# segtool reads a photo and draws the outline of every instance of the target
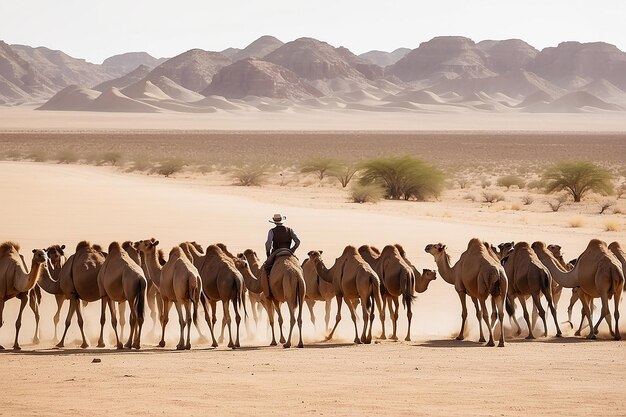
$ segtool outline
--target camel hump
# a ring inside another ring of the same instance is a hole
[[[81,241],[77,244],[75,252],[91,247],[91,243],[88,241],[82,240],[84,241]]]
[[[110,255],[113,254],[120,254],[122,251],[122,247],[119,242],[115,241],[112,241],[108,247],[108,252]]]
[[[214,256],[224,256],[224,252],[222,250],[218,245],[212,244],[207,247],[206,252],[205,252],[207,256],[213,255]]]
[[[401,257],[406,258],[406,252],[402,245],[396,243],[394,245],[396,248]]]
[[[342,255],[343,256],[347,256],[356,255],[359,253],[356,248],[355,246],[349,245],[344,248]]]
[[[522,241],[521,242],[517,242],[514,246],[514,250],[519,250],[523,249],[527,250],[530,249],[530,246],[528,242]]]
[[[393,256],[397,255],[400,256],[400,252],[399,251],[395,245],[386,245],[383,249],[381,253],[381,256]]]
[[[243,253],[243,255],[247,257],[248,256],[256,256],[256,252],[251,249],[246,249]]]
[[[16,243],[11,241],[6,241],[0,245],[0,258],[5,256],[11,253],[12,251],[19,252],[20,248],[19,244]]]
[[[135,249],[133,245],[133,242],[129,241],[124,241],[121,246],[126,252],[132,251],[136,250]]]
[[[176,246],[171,249],[171,250],[169,254],[169,259],[173,260],[184,257],[187,258],[187,256],[183,250],[180,246]]]
[[[599,248],[604,249],[602,248],[607,248],[607,243],[599,239],[595,239],[595,238],[590,240],[588,245],[587,248]]]
[[[620,243],[616,241],[613,242],[608,245],[610,246],[608,246],[611,251],[622,251]]]
[[[479,246],[484,246],[483,242],[478,238],[472,238],[468,243],[468,249],[472,247]]]

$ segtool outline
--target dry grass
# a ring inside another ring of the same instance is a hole
[[[570,218],[569,218],[567,222],[568,226],[572,228],[579,228],[584,226],[585,224],[585,220],[583,217],[579,216],[575,216]]]
[[[614,219],[608,219],[603,222],[604,230],[608,232],[618,232],[622,230],[622,226],[620,222],[618,220]]]

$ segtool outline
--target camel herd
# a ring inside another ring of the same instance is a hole
[[[234,255],[222,244],[209,245],[205,250],[195,242],[184,242],[171,249],[167,257],[158,247],[159,241],[153,238],[134,242],[112,242],[107,249],[84,241],[78,244],[74,254],[66,258],[64,245],[53,245],[45,249],[34,249],[29,269],[17,243],[7,242],[0,245],[0,328],[5,302],[13,297],[20,300],[13,348],[19,350],[19,334],[24,309],[28,303],[36,320],[34,343],[39,343],[39,306],[44,292],[55,296],[58,309],[53,319],[55,336],[63,303],[70,302],[63,333],[56,347],[64,347],[68,330],[75,314],[82,339],[82,349],[87,347],[82,310],[88,303],[101,301],[99,347],[104,347],[104,330],[108,308],[117,348],[140,348],[146,303],[149,309],[154,331],[160,323],[161,338],[158,346],[163,347],[172,303],[178,315],[180,334],[177,350],[190,349],[192,323],[203,338],[197,322],[199,310],[203,310],[214,347],[218,346],[216,306],[221,301],[223,313],[220,343],[228,329],[229,347],[239,348],[241,316],[248,317],[248,306],[256,323],[265,310],[272,336],[271,345],[277,345],[274,318],[278,317],[280,340],[284,347],[289,347],[297,324],[298,347],[302,347],[302,313],[305,303],[315,324],[314,304],[325,302],[325,327],[331,340],[340,321],[343,302],[347,306],[354,326],[354,343],[371,343],[376,310],[382,327],[379,338],[386,339],[386,312],[388,308],[392,326],[391,339],[396,340],[400,301],[405,308],[408,324],[405,340],[410,341],[413,302],[417,293],[424,293],[438,273],[428,269],[420,271],[411,263],[401,245],[387,245],[381,250],[371,246],[347,246],[331,266],[327,266],[320,250],[309,251],[303,263],[291,254],[277,257],[268,279],[262,279],[262,264],[253,249]],[[453,264],[444,244],[427,244],[425,251],[433,256],[439,274],[444,281],[454,286],[461,303],[461,326],[457,339],[464,339],[467,316],[467,295],[474,305],[479,326],[480,342],[486,342],[483,321],[489,334],[487,346],[494,346],[495,325],[499,323],[499,347],[505,344],[504,317],[505,311],[521,335],[521,328],[515,314],[517,302],[521,305],[529,339],[533,339],[538,317],[542,320],[544,338],[547,334],[546,304],[554,322],[558,338],[561,334],[556,309],[563,288],[573,289],[567,316],[571,325],[573,305],[580,300],[582,306],[579,336],[586,322],[589,327],[588,338],[595,339],[602,321],[606,321],[613,339],[620,340],[619,305],[624,287],[625,253],[616,241],[609,245],[594,238],[578,258],[566,264],[559,246],[542,243],[508,242],[495,247],[478,239],[471,239],[457,262]],[[290,321],[287,337],[283,334],[282,306],[287,306]],[[594,326],[592,319],[595,298],[601,299],[600,317]],[[337,305],[335,324],[330,328],[332,299]],[[127,307],[129,311],[129,336],[123,344]],[[532,321],[527,308],[527,299],[532,299]],[[615,323],[613,327],[609,304],[612,298]],[[233,335],[231,304],[236,323]],[[356,314],[360,304],[361,318]]]

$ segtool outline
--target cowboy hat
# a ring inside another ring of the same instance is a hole
[[[269,222],[279,225],[280,225],[286,220],[286,216],[282,216],[281,214],[274,214],[273,217]]]

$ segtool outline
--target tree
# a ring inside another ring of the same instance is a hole
[[[367,161],[362,165],[363,172],[360,180],[361,184],[380,183],[385,189],[387,199],[413,199],[422,201],[431,196],[438,196],[442,191],[444,177],[442,172],[437,168],[418,158],[412,157],[407,155],[378,158]]]
[[[556,164],[545,171],[542,178],[546,193],[565,191],[572,196],[574,202],[580,202],[584,195],[591,191],[604,195],[612,194],[613,190],[613,176],[609,171],[591,162],[585,161],[564,161]]]
[[[326,175],[329,174],[340,166],[339,162],[333,159],[329,158],[315,158],[307,161],[302,165],[301,170],[302,173],[315,173],[319,177],[320,181],[323,180]]]
[[[497,183],[498,186],[505,187],[509,190],[511,186],[516,186],[520,189],[524,188],[525,184],[524,180],[521,178],[517,176],[513,175],[508,175],[498,178]]]
[[[347,186],[359,169],[358,165],[352,164],[338,164],[338,167],[332,168],[329,174],[337,179],[341,184],[344,189]]]

